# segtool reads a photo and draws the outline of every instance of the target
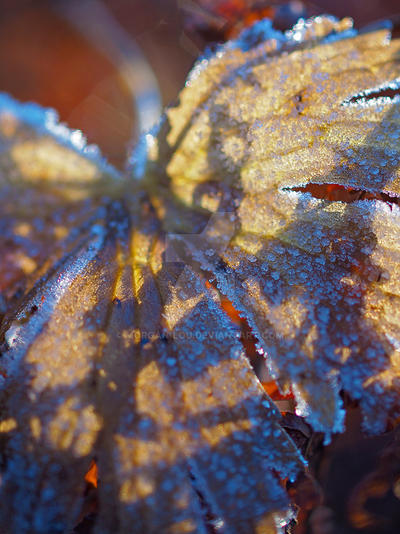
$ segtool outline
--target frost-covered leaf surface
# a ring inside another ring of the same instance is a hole
[[[0,319],[16,292],[24,291],[63,253],[68,250],[80,231],[79,227],[92,216],[96,219],[100,196],[106,191],[117,190],[120,181],[115,170],[100,160],[94,148],[86,145],[80,132],[71,132],[57,122],[57,115],[51,110],[45,110],[34,104],[21,105],[5,94],[0,94]]]
[[[0,101],[0,365],[1,443],[0,530],[12,534],[69,532],[80,518],[85,473],[94,457],[99,467],[99,510],[95,533],[206,533],[206,512],[217,521],[221,533],[275,533],[277,513],[287,510],[288,500],[279,477],[293,478],[301,467],[300,455],[279,424],[279,413],[263,391],[244,356],[237,332],[221,309],[214,284],[248,320],[282,389],[293,389],[301,411],[315,428],[329,434],[342,430],[343,412],[339,393],[342,388],[361,403],[367,431],[383,430],[388,416],[399,416],[399,303],[398,274],[400,241],[399,172],[400,107],[399,99],[400,41],[391,42],[387,29],[356,35],[349,21],[322,17],[301,23],[285,35],[262,23],[196,65],[176,107],[168,110],[157,135],[147,134],[135,155],[136,180],[119,177],[79,136],[59,126],[52,115],[32,105],[21,106],[4,96]],[[148,161],[140,159],[145,147]]]
[[[12,102],[1,117],[15,128],[3,135],[1,188],[8,194],[1,197],[1,221],[14,243],[40,265],[31,273],[20,273],[19,281],[26,281],[21,299],[12,305],[1,326],[0,386],[2,466],[0,496],[0,531],[12,534],[69,532],[78,521],[82,506],[84,478],[92,458],[96,458],[99,471],[99,511],[95,531],[99,533],[206,533],[206,510],[226,533],[276,532],[277,512],[285,512],[289,501],[279,477],[293,479],[303,463],[292,441],[280,426],[280,414],[264,392],[243,353],[238,334],[220,307],[218,295],[204,278],[166,249],[166,238],[149,199],[132,184],[122,181],[98,159],[92,159],[32,120],[26,108]],[[23,224],[35,227],[26,244],[18,240],[14,225],[22,218]],[[51,239],[52,225],[64,214],[59,239]],[[0,269],[6,274],[15,268],[3,262]],[[14,150],[20,151],[21,161],[14,158]]]
[[[215,55],[197,63],[176,106],[168,110],[157,137],[148,135],[147,185],[166,227],[191,260],[214,274],[217,286],[248,320],[265,352],[269,366],[283,389],[292,388],[298,402],[298,412],[304,414],[314,427],[329,434],[343,429],[343,413],[339,391],[344,389],[363,406],[365,430],[374,432],[384,430],[388,415],[400,415],[399,379],[400,337],[399,327],[400,179],[400,40],[391,40],[387,29],[356,35],[348,20],[340,21],[320,17],[312,22],[301,23],[285,36],[269,29],[255,37],[250,31],[246,36],[221,48]],[[344,201],[315,198],[308,184],[327,184],[326,191],[341,185]],[[354,202],[345,201],[353,194]]]

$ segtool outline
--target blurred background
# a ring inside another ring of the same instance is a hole
[[[329,12],[339,17],[352,16],[357,27],[400,13],[399,0],[327,0],[280,2],[264,0],[0,0],[0,91],[6,91],[22,101],[35,101],[44,106],[57,109],[61,117],[70,127],[83,130],[89,141],[98,144],[107,158],[122,169],[132,139],[137,138],[139,129],[148,127],[156,118],[159,108],[174,101],[192,64],[205,47],[233,36],[258,17],[267,16],[274,18],[277,26],[283,29],[290,27],[297,17]]]

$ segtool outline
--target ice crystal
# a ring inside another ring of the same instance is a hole
[[[100,475],[98,532],[206,532],[206,521],[197,492],[201,492],[217,524],[232,532],[240,525],[248,531],[274,524],[274,513],[285,510],[289,502],[276,474],[293,479],[303,463],[291,440],[279,425],[280,415],[259,384],[244,355],[237,332],[220,308],[217,295],[200,274],[165,255],[165,235],[145,193],[132,182],[109,173],[86,155],[32,121],[26,107],[13,102],[0,115],[3,147],[0,178],[3,234],[0,277],[11,276],[3,286],[9,312],[2,323],[1,390],[4,468],[2,475],[0,514],[1,529],[11,533],[38,532],[65,532],[79,518],[84,477],[91,459],[96,456]],[[18,287],[23,296],[17,304],[9,295]]]
[[[219,290],[227,296],[248,321],[266,354],[267,362],[283,390],[292,389],[298,401],[298,409],[316,429],[330,434],[343,429],[343,412],[339,392],[344,389],[361,402],[367,431],[384,430],[388,415],[400,415],[398,350],[399,328],[398,256],[400,243],[400,211],[397,200],[400,192],[399,147],[400,110],[398,92],[400,41],[390,41],[387,28],[355,35],[348,19],[340,22],[330,17],[318,17],[313,21],[300,21],[283,41],[272,34],[271,39],[253,46],[225,46],[223,55],[212,57],[191,84],[182,91],[178,105],[167,111],[167,119],[159,135],[159,154],[148,163],[148,186],[154,198],[161,189],[166,194],[157,201],[166,228],[181,235],[178,243],[186,242],[186,252],[198,266],[214,273]],[[187,239],[186,234],[201,233],[202,240]],[[325,199],[315,192],[326,187]],[[331,189],[339,191],[330,199]]]
[[[367,431],[382,431],[388,416],[399,416],[399,298],[400,208],[395,200],[400,194],[399,152],[400,110],[397,95],[373,98],[383,88],[398,91],[400,41],[390,42],[386,28],[356,35],[348,19],[321,18],[300,22],[285,35],[263,23],[197,64],[175,107],[168,110],[158,129],[146,135],[131,160],[136,177],[121,176],[86,147],[80,134],[59,126],[52,114],[33,105],[21,105],[7,97],[0,98],[0,300],[2,439],[0,529],[12,534],[65,532],[72,528],[80,514],[83,478],[93,457],[97,459],[100,476],[97,533],[205,533],[204,500],[220,532],[276,532],[289,502],[277,475],[293,479],[303,463],[297,449],[279,424],[280,414],[263,391],[245,357],[237,331],[220,307],[217,290],[227,296],[248,322],[258,339],[257,347],[282,389],[295,392],[298,412],[329,437],[343,429],[342,389],[361,402]]]

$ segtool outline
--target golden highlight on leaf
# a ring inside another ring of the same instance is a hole
[[[243,352],[239,327],[222,310],[218,291],[246,318],[282,394],[295,396],[298,412],[327,437],[343,429],[342,389],[361,403],[366,431],[384,430],[387,418],[400,416],[399,378],[399,282],[400,210],[397,200],[399,194],[400,84],[400,41],[390,41],[387,29],[356,35],[348,20],[321,17],[299,23],[284,36],[267,25],[263,41],[249,30],[194,67],[176,107],[168,109],[157,134],[146,134],[147,159],[137,167],[135,177],[121,177],[90,149],[76,132],[67,132],[50,113],[30,104],[21,106],[3,95],[0,99],[0,394],[5,462],[1,466],[0,528],[12,534],[69,532],[80,516],[86,480],[97,485],[99,502],[95,533],[205,533],[209,516],[227,533],[277,532],[290,503],[279,477],[293,479],[302,467],[301,455],[280,424],[280,414],[258,381]],[[87,468],[95,457],[98,474]],[[349,199],[348,191],[360,191],[359,197]],[[313,194],[326,186],[327,195]]]
[[[244,39],[223,47],[214,57],[198,62],[177,106],[168,110],[156,141],[160,147],[158,158],[149,157],[145,182],[167,230],[179,234],[175,240],[198,267],[214,273],[217,286],[248,321],[265,352],[270,369],[284,392],[292,388],[298,400],[297,412],[306,416],[316,429],[330,433],[342,430],[343,416],[339,391],[344,388],[363,405],[366,429],[375,432],[385,428],[388,413],[399,415],[398,368],[396,361],[400,346],[398,311],[400,307],[399,280],[400,212],[397,200],[400,192],[400,40],[390,41],[388,29],[357,35],[342,32],[327,22],[300,25],[287,40],[280,41],[273,33],[270,40],[253,47]],[[231,235],[221,234],[221,216],[230,221]],[[345,197],[344,190],[355,190],[364,194]],[[187,234],[201,234],[201,240],[192,240]],[[331,188],[343,190],[332,199]],[[311,41],[297,41],[306,32]],[[326,196],[319,192],[326,183]]]

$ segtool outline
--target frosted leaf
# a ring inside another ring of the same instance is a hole
[[[347,22],[322,17],[303,23],[285,36],[286,40],[271,39],[244,50],[237,46],[227,46],[204,64],[181,93],[178,105],[168,110],[158,138],[158,149],[148,156],[146,184],[168,231],[173,232],[179,248],[198,266],[214,273],[218,287],[247,319],[267,356],[267,362],[282,389],[292,388],[298,401],[298,409],[316,428],[328,434],[342,430],[344,415],[339,394],[342,388],[361,403],[367,431],[384,430],[388,415],[400,416],[399,380],[400,320],[399,268],[400,238],[400,144],[400,104],[399,100],[400,40],[391,40],[387,29],[356,35]]]
[[[79,243],[34,286],[15,311],[4,320],[2,365],[8,375],[2,379],[1,398],[4,418],[16,422],[6,437],[6,465],[2,476],[0,525],[12,534],[66,532],[79,517],[84,476],[91,459],[96,456],[99,469],[99,515],[95,531],[101,533],[207,532],[197,491],[201,493],[210,510],[227,532],[256,532],[261,528],[274,530],[274,513],[286,510],[289,500],[276,474],[293,479],[302,464],[295,446],[279,425],[280,414],[266,396],[244,356],[234,328],[220,308],[217,295],[192,268],[166,258],[164,237],[148,202],[140,195],[125,196],[129,211],[119,202],[110,202],[94,226],[81,233]]]
[[[69,130],[57,121],[55,111],[43,109],[34,104],[19,104],[7,95],[0,94],[0,297],[9,300],[17,290],[24,291],[62,254],[71,248],[79,232],[77,228],[89,218],[98,216],[100,194],[119,189],[121,181],[116,171],[102,161],[96,147],[87,146],[81,132]]]
[[[399,196],[399,41],[390,42],[386,29],[356,36],[349,22],[321,16],[313,21],[303,21],[284,36],[266,24],[256,37],[250,32],[197,64],[176,108],[170,108],[158,129],[147,135],[132,161],[138,173],[137,181],[123,180],[84,143],[81,135],[57,125],[54,115],[30,104],[22,107],[6,97],[0,98],[0,232],[0,314],[9,309],[1,324],[0,397],[2,412],[1,528],[13,534],[66,532],[72,529],[81,511],[84,476],[92,458],[96,457],[100,473],[99,514],[95,530],[101,534],[131,532],[205,532],[206,524],[199,494],[224,532],[274,532],[279,513],[287,511],[288,499],[277,476],[293,478],[302,465],[297,450],[279,425],[279,413],[264,393],[242,352],[235,329],[220,308],[217,295],[206,280],[211,277],[249,322],[282,389],[292,388],[298,402],[296,410],[327,435],[342,430],[343,414],[339,393],[342,388],[361,401],[367,430],[381,431],[388,415],[399,415],[399,320],[398,267],[400,221]],[[24,296],[13,309],[8,301],[17,288]]]

